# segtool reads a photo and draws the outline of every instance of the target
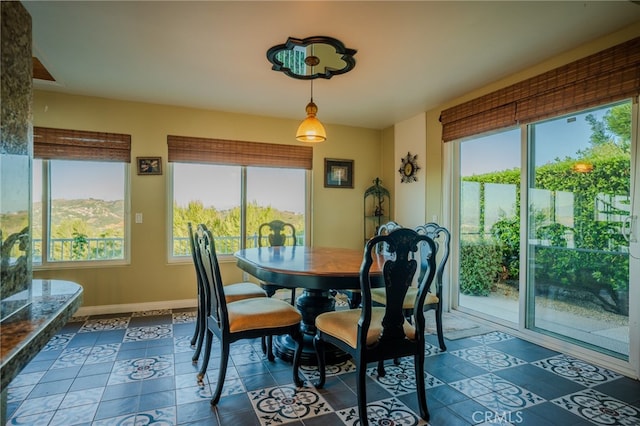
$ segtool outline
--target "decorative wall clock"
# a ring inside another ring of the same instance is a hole
[[[398,171],[401,175],[401,183],[409,183],[417,181],[416,174],[420,168],[417,163],[417,154],[412,156],[409,151],[406,157],[402,158],[401,166]]]

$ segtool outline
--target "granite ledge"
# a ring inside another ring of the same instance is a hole
[[[59,280],[33,280],[31,286],[31,303],[22,311],[3,320],[0,326],[0,351],[1,365],[0,376],[1,386],[0,391],[4,391],[8,385],[26,365],[67,322],[80,306],[82,302],[83,287],[74,282]]]

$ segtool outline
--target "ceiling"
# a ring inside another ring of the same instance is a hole
[[[285,43],[288,37],[303,38],[322,35],[340,39],[348,48],[357,49],[355,67],[350,73],[314,81],[314,100],[319,107],[318,117],[322,122],[378,129],[382,129],[563,52],[640,21],[640,7],[636,1],[603,1],[410,1],[319,1],[160,1],[22,1],[33,20],[33,53],[56,79],[56,83],[34,80],[34,88],[83,95],[191,107],[302,120],[310,93],[310,81],[293,79],[271,69],[265,53],[274,45]]]

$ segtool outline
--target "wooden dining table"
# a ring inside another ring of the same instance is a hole
[[[315,365],[317,361],[312,341],[316,331],[315,318],[321,313],[335,310],[335,299],[332,294],[337,291],[360,290],[359,274],[363,258],[364,250],[342,248],[295,246],[283,246],[281,247],[265,247],[244,249],[235,253],[238,267],[261,281],[287,288],[300,288],[303,292],[296,300],[296,305],[302,316],[301,328],[304,338],[304,343],[301,362],[306,365]],[[279,336],[274,339],[274,353],[281,358],[290,361],[293,357],[295,344],[289,336]],[[330,347],[325,354],[328,363],[337,363],[349,358],[342,352]],[[377,255],[372,268],[375,275],[380,275],[384,259],[383,255]]]

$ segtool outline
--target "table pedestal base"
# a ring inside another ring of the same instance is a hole
[[[301,357],[301,364],[306,365],[317,365],[317,358],[313,344],[313,340],[316,331],[315,322],[315,318],[322,313],[335,310],[335,299],[326,291],[305,289],[302,294],[296,301],[296,306],[302,314],[301,330],[303,334],[303,349]],[[273,342],[274,352],[279,358],[292,362],[295,349],[295,341],[288,335],[274,336]],[[342,362],[349,359],[349,355],[341,351],[329,344],[325,344],[325,358],[327,364],[334,364]]]

